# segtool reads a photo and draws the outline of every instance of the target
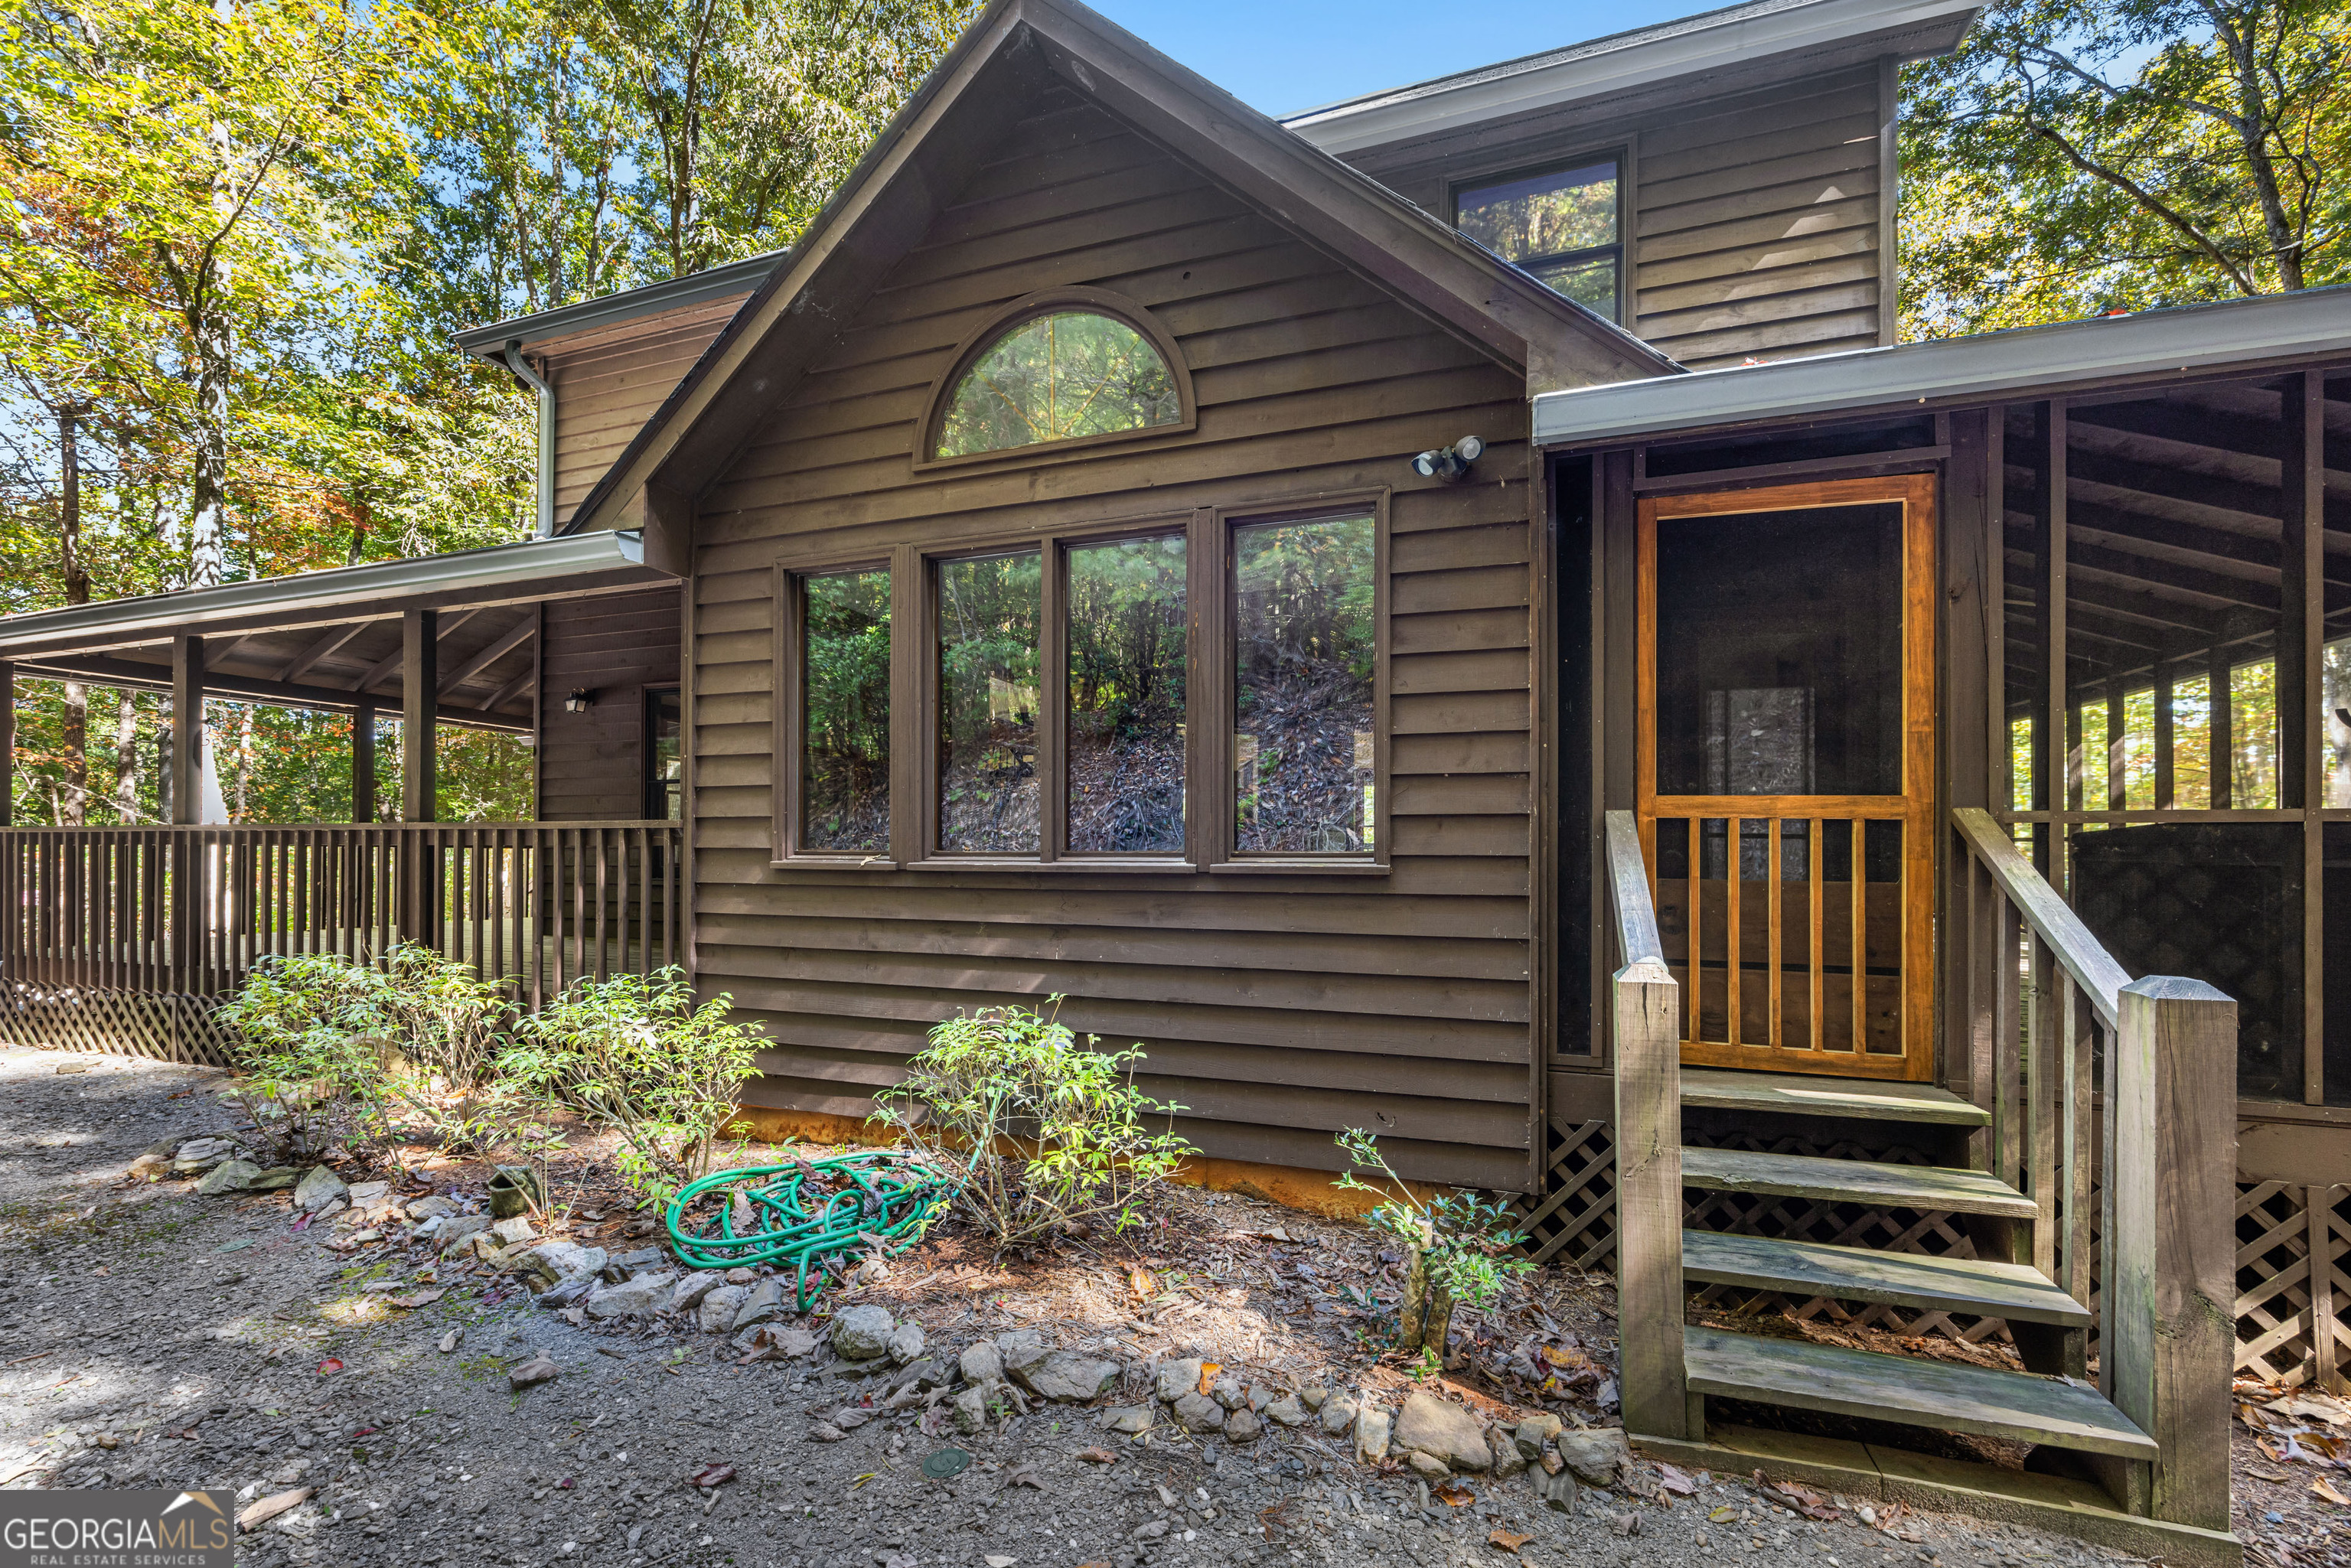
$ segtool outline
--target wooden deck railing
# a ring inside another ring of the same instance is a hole
[[[1631,811],[1613,810],[1604,815],[1606,868],[1620,967],[1612,977],[1615,1124],[1620,1403],[1626,1429],[1659,1437],[1696,1439],[1704,1435],[1691,1424],[1684,1354],[1682,1124],[1679,1080],[1681,1040],[1679,988],[1665,959],[1636,819]]]
[[[420,942],[514,988],[517,999],[535,1008],[576,977],[653,969],[683,961],[680,827],[672,821],[244,827],[0,829],[0,979],[11,987],[225,998],[264,956],[329,952],[363,959],[402,941]]]
[[[1949,912],[1949,963],[1966,984],[1962,1046],[1970,1069],[1965,1092],[1993,1116],[1971,1151],[1974,1161],[2035,1200],[2035,1218],[2001,1235],[2011,1261],[2032,1264],[2078,1301],[2098,1302],[2100,1389],[2161,1447],[2153,1466],[2109,1460],[2109,1489],[2135,1512],[2208,1529],[2229,1528],[2229,1389],[2234,1357],[2236,1002],[2193,978],[2127,976],[1985,810],[1959,808],[1951,816],[1956,851],[1965,870],[1964,904]],[[2087,1334],[2010,1324],[2021,1354],[2036,1372],[2084,1376]]]

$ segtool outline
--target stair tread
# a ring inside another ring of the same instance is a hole
[[[1679,1074],[1682,1105],[1762,1112],[1979,1126],[1990,1124],[1990,1112],[1946,1090],[1931,1084],[1732,1070],[1684,1068]]]
[[[1777,1291],[1802,1297],[1876,1302],[2076,1327],[2089,1326],[2093,1313],[2030,1266],[1913,1253],[1880,1251],[1818,1243],[1684,1230],[1684,1275],[1698,1281]]]
[[[1788,1196],[1917,1210],[1978,1213],[2028,1219],[2038,1212],[2034,1201],[1989,1172],[1731,1149],[1687,1146],[1681,1151],[1684,1185],[1711,1190]]]
[[[1765,1338],[1694,1325],[1685,1329],[1685,1364],[1692,1392],[2144,1459],[2155,1458],[2158,1446],[2088,1384],[1932,1359],[1894,1356],[1792,1339]]]

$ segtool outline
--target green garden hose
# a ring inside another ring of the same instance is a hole
[[[796,1310],[805,1312],[824,1285],[823,1267],[832,1257],[862,1246],[894,1253],[914,1243],[956,1195],[956,1186],[903,1153],[868,1152],[820,1160],[736,1168],[700,1177],[681,1189],[668,1206],[666,1222],[675,1252],[692,1268],[718,1268],[797,1265]],[[813,1291],[809,1283],[811,1264],[819,1272]]]

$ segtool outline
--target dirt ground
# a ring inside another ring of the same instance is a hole
[[[244,1505],[308,1492],[243,1538],[239,1561],[257,1564],[758,1564],[772,1568],[1140,1568],[1140,1564],[1757,1564],[1769,1568],[2125,1562],[2042,1533],[1926,1513],[1874,1519],[1832,1498],[1803,1518],[1740,1477],[1689,1476],[1644,1462],[1561,1513],[1541,1504],[1530,1477],[1462,1476],[1430,1491],[1409,1469],[1359,1464],[1347,1437],[1271,1423],[1249,1444],[1160,1426],[1140,1437],[1108,1431],[1103,1407],[1037,1403],[966,1437],[920,1400],[893,1411],[875,1384],[851,1380],[829,1350],[748,1363],[685,1314],[574,1322],[536,1302],[517,1275],[440,1256],[396,1225],[297,1215],[289,1193],[198,1197],[190,1180],[128,1178],[130,1162],[162,1140],[236,1130],[217,1072],[122,1059],[0,1049],[0,1487],[228,1487]],[[1118,1365],[1123,1382],[1099,1406],[1145,1404],[1157,1365],[1207,1357],[1268,1392],[1397,1398],[1410,1380],[1376,1358],[1370,1331],[1388,1272],[1372,1231],[1234,1197],[1179,1190],[1157,1206],[1144,1239],[1002,1267],[950,1232],[893,1261],[887,1278],[825,1297],[820,1313],[866,1303],[923,1326],[928,1356],[946,1365],[977,1339],[1020,1330]],[[1491,1419],[1552,1410],[1573,1427],[1613,1423],[1613,1299],[1604,1281],[1544,1270],[1491,1312],[1456,1317],[1468,1356],[1437,1392]],[[2333,1471],[2325,1411],[2263,1410],[2264,1392],[2240,1388],[2255,1426],[2239,1427],[2241,1532],[2260,1562],[2339,1562],[2338,1507],[2310,1490]],[[408,1151],[407,1172],[344,1168],[352,1182],[390,1176],[392,1199],[479,1200],[482,1171]],[[653,1240],[590,1179],[557,1235],[618,1252]],[[517,1392],[508,1374],[543,1355],[557,1375]],[[960,1473],[934,1479],[923,1462],[953,1448],[969,1456]]]

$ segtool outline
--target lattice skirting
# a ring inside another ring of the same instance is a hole
[[[225,1068],[235,1064],[235,1040],[214,1019],[220,1003],[214,998],[195,996],[18,984],[0,993],[0,1039],[12,1045],[46,1049],[133,1055],[157,1060]]]
[[[2351,1366],[2351,1188],[2240,1182],[2237,1209],[2237,1372],[2266,1382],[2294,1385],[2314,1379],[2329,1383]],[[1549,1127],[1550,1185],[1541,1196],[1515,1203],[1529,1255],[1591,1270],[1614,1268],[1617,1223],[1613,1134],[1608,1124],[1597,1121]],[[1859,1207],[1809,1200],[1685,1190],[1686,1222],[1694,1228],[1945,1255],[1973,1256],[1972,1242],[1953,1215]],[[1694,1297],[1700,1303],[1743,1314],[1779,1311],[1800,1319],[1877,1328],[1906,1335],[1938,1334],[1970,1341],[2006,1337],[1999,1322],[1819,1299],[1804,1301],[1725,1287],[1704,1287]],[[1922,1153],[1894,1143],[1881,1146],[1739,1136],[1712,1140],[1716,1145],[1785,1153],[1929,1164]],[[2313,1257],[2323,1260],[2314,1280]]]

